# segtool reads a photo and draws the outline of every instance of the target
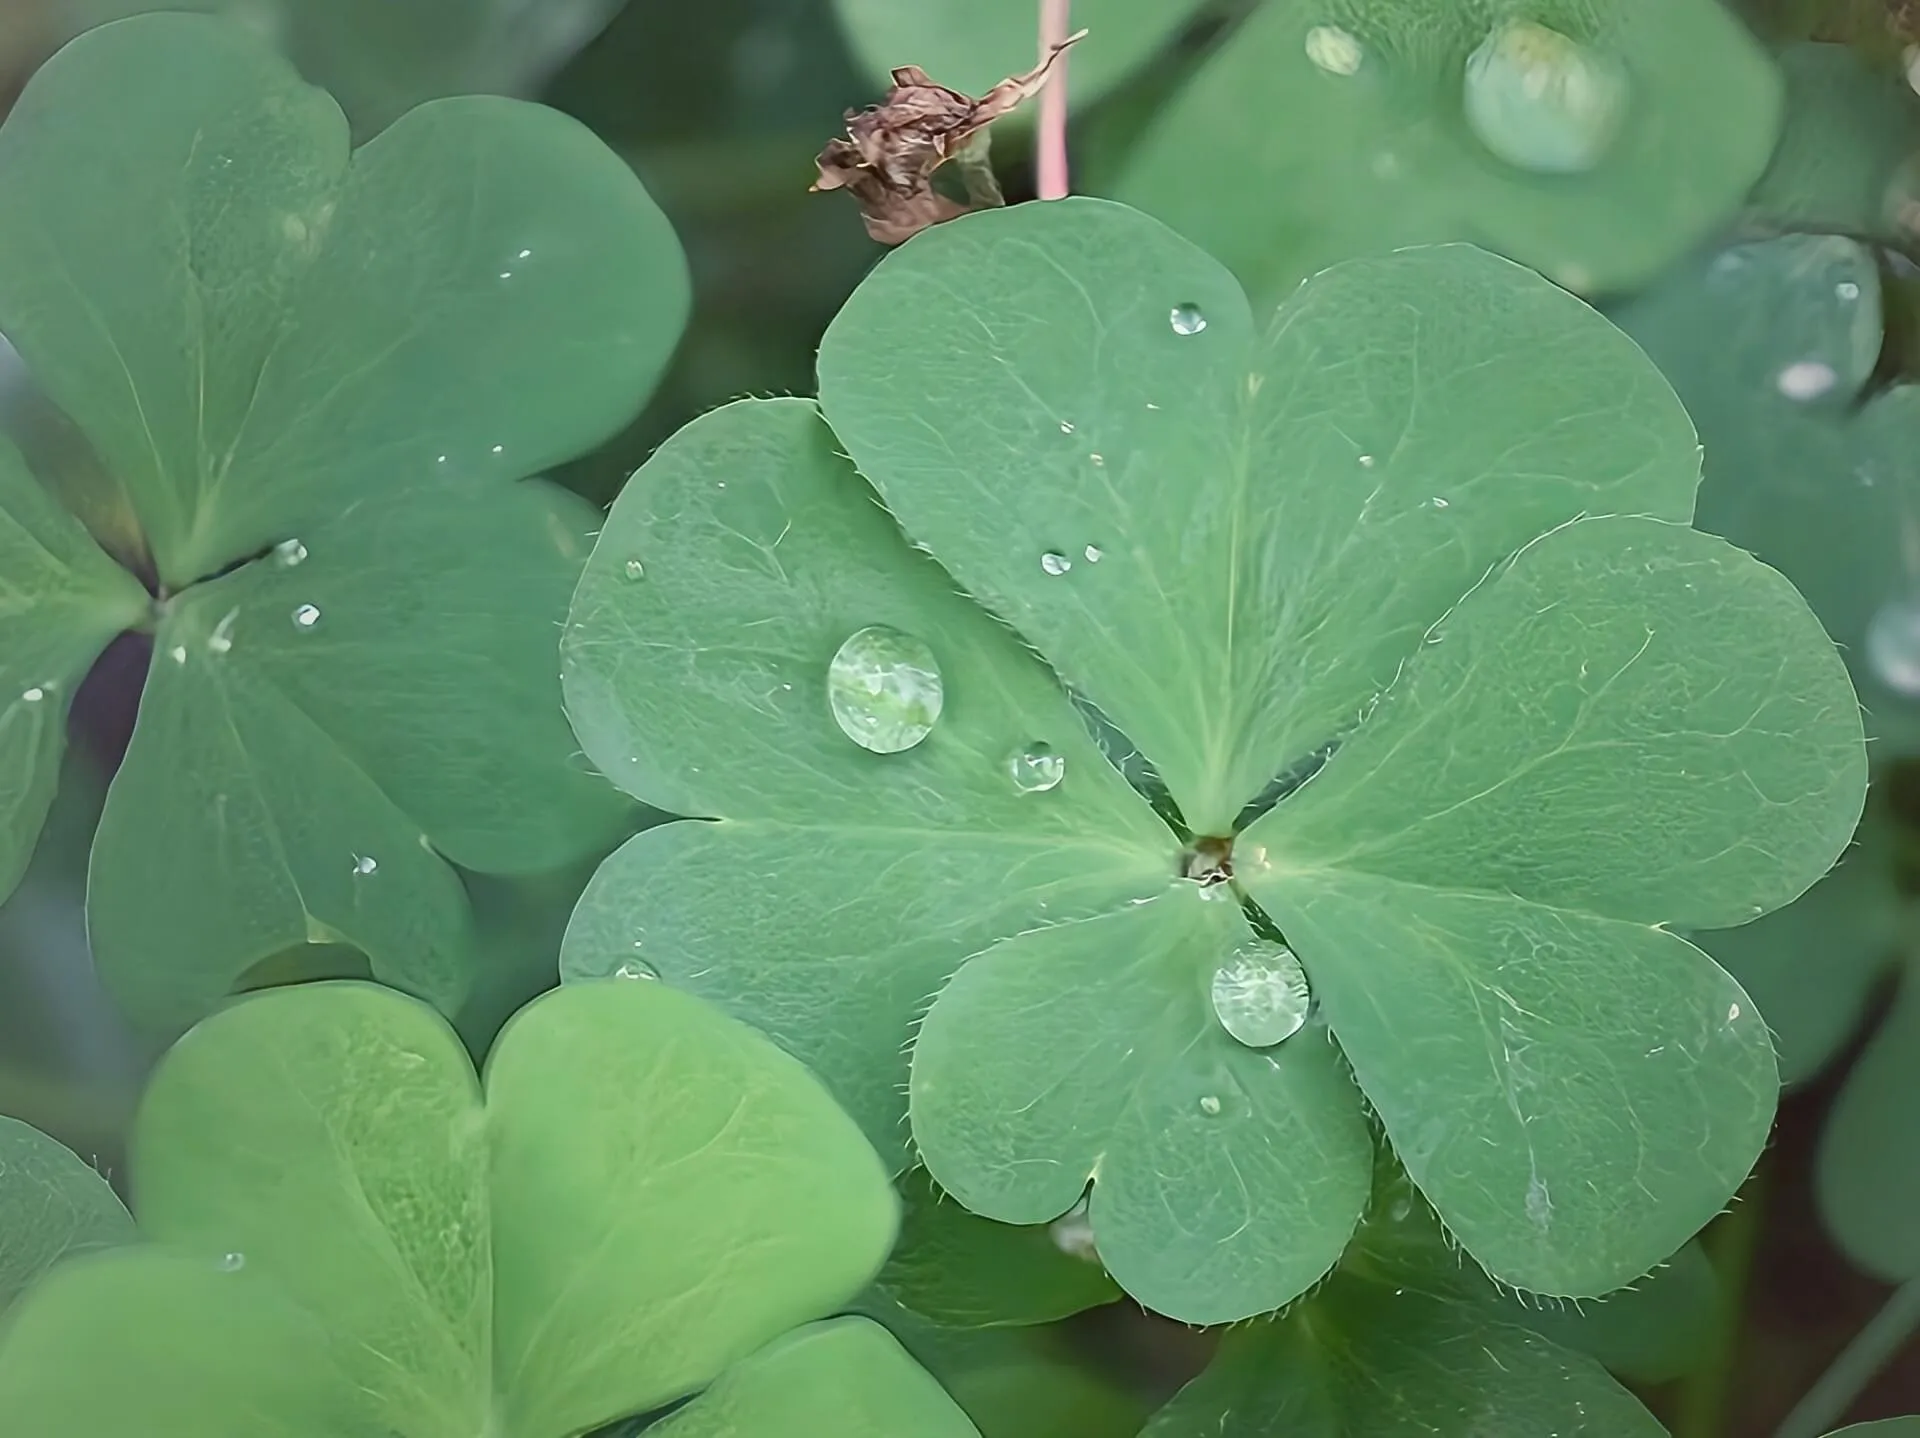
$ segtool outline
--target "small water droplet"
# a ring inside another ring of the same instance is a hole
[[[1860,287],[1857,283],[1850,281],[1842,281],[1836,285],[1835,290],[1837,297],[1844,301],[1853,301],[1858,299],[1860,295]]]
[[[650,964],[640,960],[629,960],[619,965],[613,977],[630,980],[659,980],[658,971]]]
[[[1061,433],[1070,435],[1075,432],[1075,426],[1070,422],[1062,420],[1059,425]]]
[[[504,271],[499,273],[499,278],[502,280],[510,280],[513,276],[512,271]]]
[[[643,561],[636,557],[626,559],[623,565],[623,572],[628,581],[639,581],[645,577],[645,567]]]
[[[273,561],[280,568],[289,569],[298,566],[308,558],[309,552],[303,542],[296,538],[283,541],[275,546],[272,552]]]
[[[1741,1006],[1737,1003],[1733,1003],[1729,1005],[1727,1016],[1727,1022],[1731,1023],[1738,1020],[1742,1012]]]
[[[1389,1208],[1388,1217],[1390,1221],[1396,1223],[1405,1222],[1411,1215],[1413,1211],[1413,1206],[1410,1198],[1402,1197],[1395,1200]]]
[[[830,662],[827,687],[832,713],[841,730],[862,747],[877,753],[895,753],[911,748],[926,738],[939,718],[944,698],[943,680],[931,649],[917,638],[886,626],[869,626],[854,633],[840,646]]]
[[[1088,544],[1083,551],[1085,558],[1089,564],[1098,564],[1104,557],[1104,552],[1099,546]]]
[[[1294,1035],[1304,1024],[1310,1004],[1308,977],[1289,948],[1264,940],[1253,940],[1238,946],[1213,975],[1210,993],[1215,1015],[1228,1034],[1246,1047],[1266,1049]]]
[[[502,454],[504,451],[504,445],[497,444],[491,447],[491,452],[496,455]]]
[[[1467,59],[1464,81],[1464,105],[1469,127],[1490,152],[1505,162],[1536,173],[1565,174],[1590,171],[1602,160],[1618,134],[1627,109],[1628,83],[1625,69],[1612,57],[1545,26],[1528,21],[1513,21],[1497,27]]]
[[[1438,509],[1445,509],[1450,507],[1450,501],[1444,497],[1438,496],[1433,496],[1430,501],[1433,508]]]
[[[1221,1113],[1222,1109],[1221,1100],[1215,1095],[1204,1095],[1199,1100],[1199,1106],[1202,1112],[1210,1116],[1215,1116]]]
[[[32,686],[23,691],[22,696],[23,701],[30,703],[39,703],[45,698],[45,689],[40,686]]]
[[[1010,755],[1006,763],[1016,788],[1025,793],[1046,792],[1056,788],[1063,781],[1066,765],[1065,759],[1045,743],[1037,742],[1024,746]]]
[[[447,455],[443,454],[436,457],[436,464],[446,464],[449,458]]]
[[[1880,608],[1870,623],[1866,640],[1867,655],[1874,671],[1889,688],[1908,698],[1920,698],[1920,597],[1893,600]]]
[[[210,652],[216,654],[225,654],[233,648],[232,633],[239,612],[236,607],[225,614],[207,640],[207,647]]]
[[[176,645],[169,650],[170,657],[177,664],[185,664],[187,657],[187,648],[183,645]]]
[[[1097,467],[1104,467],[1105,463],[1104,457],[1098,453],[1092,453],[1089,457],[1092,464]]]
[[[1324,72],[1343,77],[1355,75],[1365,59],[1364,48],[1355,36],[1339,26],[1323,25],[1310,28],[1305,37],[1305,52],[1310,61]]]
[[[244,1267],[246,1259],[243,1253],[235,1251],[226,1253],[220,1258],[218,1266],[222,1272],[233,1272],[238,1271]]]
[[[1063,554],[1056,551],[1048,551],[1041,556],[1040,565],[1045,574],[1056,577],[1067,573],[1072,567],[1071,561]]]
[[[1175,333],[1184,336],[1190,336],[1198,334],[1205,330],[1208,322],[1199,308],[1191,303],[1182,303],[1174,307],[1170,312],[1170,324]]]
[[[1056,1248],[1069,1256],[1090,1263],[1100,1262],[1087,1209],[1087,1202],[1083,1199],[1072,1209],[1049,1225],[1049,1234]]]
[[[1361,467],[1370,469],[1376,466],[1376,457],[1370,454],[1363,454],[1358,457],[1358,462]]]
[[[1778,374],[1776,384],[1780,393],[1791,400],[1804,402],[1819,398],[1832,390],[1838,381],[1838,375],[1831,365],[1821,361],[1805,360],[1788,364]]]
[[[293,611],[292,621],[297,630],[309,631],[315,628],[320,622],[322,616],[319,607],[310,603],[300,605]]]
[[[353,871],[356,875],[365,876],[374,874],[378,868],[378,861],[372,855],[356,855],[354,859]]]

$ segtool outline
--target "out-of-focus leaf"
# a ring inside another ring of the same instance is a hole
[[[1860,1267],[1884,1279],[1897,1282],[1920,1278],[1920,961],[1909,959],[1899,995],[1849,1076],[1823,1131],[1816,1174],[1816,1191],[1822,1216],[1841,1249]]]

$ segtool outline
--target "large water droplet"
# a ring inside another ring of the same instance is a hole
[[[1365,58],[1364,48],[1355,36],[1339,26],[1324,25],[1311,28],[1305,36],[1305,52],[1312,63],[1321,70],[1337,76],[1351,76],[1359,70]]]
[[[1516,21],[1499,26],[1473,53],[1466,64],[1464,96],[1465,117],[1477,138],[1498,158],[1536,173],[1566,174],[1588,171],[1600,162],[1618,134],[1627,109],[1628,83],[1625,70],[1615,59],[1536,22]]]
[[[1920,596],[1892,600],[1881,607],[1870,622],[1866,642],[1867,655],[1874,672],[1891,690],[1910,698],[1920,698]]]
[[[1229,1035],[1247,1047],[1264,1048],[1277,1044],[1295,1034],[1305,1022],[1310,1000],[1307,976],[1292,951],[1281,945],[1258,939],[1239,946],[1213,974],[1210,997],[1217,1019]]]
[[[1170,324],[1175,333],[1184,336],[1196,335],[1206,329],[1207,321],[1201,310],[1191,303],[1182,303],[1174,307],[1170,312]]]
[[[919,639],[885,626],[869,626],[854,633],[840,646],[829,665],[828,692],[833,715],[842,730],[860,746],[878,753],[900,752],[919,744],[933,728],[943,707],[943,682],[932,651]]]
[[[313,603],[300,604],[293,612],[292,621],[297,630],[308,631],[314,629],[320,622],[322,616],[319,608]]]
[[[283,541],[275,546],[272,552],[273,562],[280,568],[293,568],[304,562],[308,557],[308,548],[297,538]]]
[[[1008,768],[1016,788],[1027,793],[1051,791],[1063,781],[1066,765],[1065,759],[1045,743],[1037,742],[1022,747],[1009,756]]]
[[[1058,551],[1048,551],[1041,556],[1040,565],[1045,574],[1056,577],[1067,573],[1072,567],[1071,560]]]

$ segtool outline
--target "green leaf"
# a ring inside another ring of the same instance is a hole
[[[1568,294],[1469,247],[1339,266],[1302,287],[1269,326],[1257,326],[1233,277],[1163,226],[1124,207],[1080,199],[941,227],[887,259],[846,304],[821,346],[821,400],[834,431],[912,537],[929,546],[966,590],[1010,622],[1152,760],[1194,832],[1222,836],[1266,782],[1341,731],[1386,687],[1429,625],[1492,564],[1562,519],[1598,509],[1687,518],[1698,470],[1687,417],[1635,349]],[[1052,550],[1075,566],[1057,577],[1041,565]],[[1285,524],[1263,522],[1284,497]]]
[[[897,66],[918,65],[938,82],[978,96],[1004,78],[1030,69],[1036,53],[1038,11],[1031,0],[994,0],[966,5],[959,0],[925,0],[906,6],[888,0],[834,0],[840,22],[859,60],[878,84]],[[1205,0],[1083,0],[1072,9],[1071,24],[1090,33],[1071,53],[1071,99],[1078,107],[1111,89],[1178,37],[1184,25],[1203,8]]]
[[[562,949],[563,978],[596,977],[642,964],[758,1025],[817,1071],[887,1157],[905,1167],[905,1040],[913,1016],[967,956],[1030,924],[1105,912],[1161,887],[1177,865],[1177,842],[1104,760],[1050,674],[929,562],[906,548],[809,403],[787,400],[733,404],[693,422],[658,451],[615,502],[580,584],[562,650],[567,707],[588,759],[630,791],[665,809],[725,816],[718,824],[670,824],[639,835],[609,859],[583,896]],[[950,699],[930,737],[915,749],[881,756],[854,745],[833,721],[825,691],[829,662],[844,638],[875,622],[918,636],[934,650]],[[1007,773],[1009,755],[1042,741],[1066,760],[1067,778],[1048,793],[1021,793]]]
[[[1854,1425],[1830,1434],[1827,1438],[1920,1438],[1920,1416],[1907,1416]]]
[[[1254,936],[1230,891],[1181,883],[1147,903],[1077,923],[1061,923],[1008,938],[962,967],[928,1015],[915,1043],[910,1101],[916,1138],[928,1167],[972,1210],[1010,1223],[1040,1222],[1069,1208],[1096,1177],[1087,1209],[1102,1261],[1124,1288],[1185,1322],[1226,1323],[1277,1308],[1318,1281],[1337,1261],[1367,1201],[1373,1154],[1360,1104],[1337,1050],[1319,1027],[1270,1052],[1248,1048],[1229,1038],[1211,1009],[1207,992],[1220,957]]]
[[[1229,1331],[1208,1369],[1180,1392],[1142,1431],[1145,1438],[1421,1438],[1437,1432],[1587,1435],[1592,1438],[1663,1438],[1665,1431],[1640,1403],[1591,1360],[1558,1347],[1525,1328],[1493,1319],[1484,1310],[1410,1289],[1396,1290],[1350,1281],[1336,1284],[1285,1317]]]
[[[111,561],[39,485],[10,441],[0,439],[0,734],[0,900],[12,893],[25,871],[53,797],[65,741],[65,722],[72,694],[100,652],[116,633],[141,621],[149,600],[139,584]]]
[[[1523,1325],[1562,1347],[1583,1353],[1604,1365],[1608,1370],[1644,1384],[1665,1383],[1697,1370],[1711,1355],[1716,1330],[1722,1326],[1720,1290],[1716,1274],[1698,1241],[1689,1241],[1669,1262],[1632,1286],[1599,1300],[1507,1314],[1508,1320]]]
[[[104,1177],[58,1141],[20,1121],[0,1116],[0,1313],[59,1260],[128,1242],[134,1233],[132,1219]]]
[[[650,1430],[664,1438],[727,1438],[747,1434],[773,1438],[810,1438],[829,1433],[841,1438],[893,1438],[908,1431],[918,1438],[979,1438],[979,1432],[936,1382],[880,1326],[860,1317],[813,1325],[787,1336],[731,1369],[706,1394]]]
[[[901,1235],[876,1286],[914,1313],[950,1329],[971,1330],[1047,1323],[1118,1299],[1122,1293],[1092,1253],[1085,1251],[1072,1216],[1049,1226],[1012,1226],[977,1217],[958,1201],[940,1191],[920,1169],[901,1179],[904,1202]]]
[[[1854,44],[1802,43],[1787,46],[1778,57],[1786,88],[1785,124],[1774,156],[1746,203],[1756,220],[1779,227],[1896,238],[1901,217],[1890,207],[1891,187],[1904,164],[1920,149],[1920,103],[1899,67],[1873,64]]]
[[[1737,246],[1689,265],[1618,311],[1615,317],[1669,376],[1700,428],[1706,462],[1696,523],[1747,549],[1791,578],[1847,656],[1873,733],[1883,751],[1920,750],[1920,677],[1890,670],[1905,689],[1888,685],[1868,639],[1876,616],[1912,598],[1905,518],[1920,500],[1908,459],[1920,441],[1920,388],[1900,385],[1860,403],[1882,347],[1881,287],[1873,253],[1840,236],[1793,235]]]
[[[245,999],[199,1026],[161,1064],[135,1133],[136,1207],[148,1245],[62,1269],[27,1297],[0,1352],[0,1413],[11,1427],[52,1437],[134,1426],[163,1438],[213,1432],[340,1433],[568,1435],[679,1399],[787,1330],[843,1304],[875,1273],[893,1235],[895,1197],[865,1141],[803,1069],[748,1029],[659,984],[584,984],[538,1000],[509,1023],[488,1064],[485,1095],[453,1033],[431,1010],[371,985],[324,983]]]
[[[1774,1036],[1783,1083],[1800,1083],[1820,1072],[1856,1030],[1874,984],[1895,957],[1903,902],[1894,882],[1894,827],[1882,804],[1870,803],[1855,842],[1836,868],[1794,903],[1741,927],[1693,934],[1691,939],[1729,971],[1751,995]]]
[[[1488,244],[1580,291],[1607,291],[1641,283],[1717,229],[1767,165],[1779,125],[1782,85],[1767,57],[1736,18],[1713,0],[1610,0],[1596,5],[1563,0],[1527,7],[1525,18],[1558,32],[1626,75],[1625,111],[1611,144],[1584,173],[1536,173],[1500,158],[1477,138],[1466,112],[1469,59],[1514,7],[1456,0],[1269,0],[1237,28],[1151,127],[1121,175],[1116,194],[1160,216],[1230,266],[1262,302],[1277,302],[1297,282],[1335,260],[1462,238]],[[1547,121],[1531,114],[1515,122],[1522,137],[1536,136]]]
[[[1816,1194],[1825,1223],[1843,1251],[1858,1266],[1890,1282],[1920,1278],[1920,1122],[1916,1121],[1915,1095],[1920,1092],[1920,963],[1910,959],[1897,998],[1849,1075],[1823,1130],[1816,1171]]]

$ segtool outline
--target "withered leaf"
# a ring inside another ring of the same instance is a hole
[[[857,199],[869,234],[882,244],[897,245],[924,228],[967,212],[971,207],[934,190],[932,174],[948,161],[960,161],[973,207],[1001,203],[984,160],[986,128],[1042,89],[1061,54],[1087,33],[1084,29],[1055,46],[1036,69],[1001,81],[978,100],[935,82],[916,65],[893,70],[891,87],[881,104],[847,114],[847,137],[831,139],[817,158],[819,176],[811,188],[816,191],[846,189]]]

